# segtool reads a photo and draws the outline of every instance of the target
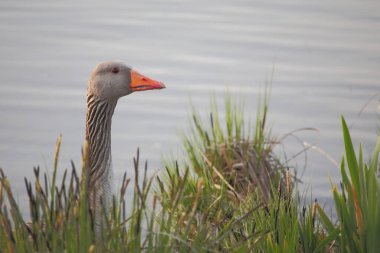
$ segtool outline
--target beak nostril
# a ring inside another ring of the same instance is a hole
[[[143,81],[147,81],[147,78],[143,77],[142,80]]]

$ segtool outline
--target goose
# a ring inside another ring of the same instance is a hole
[[[121,62],[108,61],[98,64],[93,70],[88,81],[87,94],[86,133],[86,140],[88,144],[88,182],[88,192],[90,208],[94,216],[94,224],[95,230],[99,230],[100,224],[100,215],[102,210],[106,211],[111,206],[113,189],[111,149],[111,129],[112,117],[119,98],[126,96],[134,92],[166,88],[163,83],[147,77]]]

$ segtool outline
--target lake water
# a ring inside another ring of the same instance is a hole
[[[355,143],[362,142],[365,151],[372,151],[379,131],[380,53],[380,3],[365,1],[215,1],[174,1],[103,1],[66,1],[62,2],[40,1],[0,1],[0,165],[10,179],[19,201],[27,206],[23,178],[32,176],[32,167],[38,165],[51,174],[55,141],[59,133],[63,135],[59,170],[69,167],[71,158],[79,167],[81,145],[84,139],[84,131],[87,78],[92,68],[100,61],[114,59],[123,61],[150,77],[165,82],[168,89],[131,95],[119,101],[113,120],[112,146],[116,185],[120,183],[120,176],[126,169],[133,176],[132,161],[136,148],[140,147],[143,160],[148,158],[150,171],[162,168],[161,157],[171,154],[181,156],[180,132],[186,128],[190,97],[195,106],[206,113],[212,95],[221,103],[227,89],[246,100],[246,113],[254,120],[259,97],[268,81],[273,80],[269,114],[269,121],[273,136],[278,138],[298,128],[309,127],[317,128],[319,132],[303,131],[296,136],[324,151],[330,158],[315,149],[308,150],[306,160],[307,169],[303,174],[303,189],[313,189],[313,196],[326,201],[330,195],[329,175],[335,183],[339,181],[339,171],[331,160],[340,161],[343,151],[340,121],[340,114],[344,115],[351,127]],[[295,138],[287,138],[283,143],[288,158],[304,148]],[[302,172],[306,157],[302,155],[290,163]]]

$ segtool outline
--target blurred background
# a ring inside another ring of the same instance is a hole
[[[142,158],[148,160],[150,173],[162,168],[161,156],[181,156],[181,132],[186,131],[188,124],[189,100],[206,116],[212,95],[218,101],[222,110],[226,90],[245,102],[246,121],[255,119],[259,96],[263,97],[266,82],[271,83],[272,89],[269,107],[269,125],[273,136],[278,138],[296,129],[307,127],[317,128],[320,132],[304,131],[296,134],[301,140],[318,148],[309,150],[290,162],[302,175],[301,191],[309,191],[322,202],[329,202],[330,190],[329,175],[335,183],[340,179],[334,160],[339,162],[343,153],[340,115],[344,115],[351,126],[351,133],[356,143],[362,142],[365,153],[372,150],[379,132],[380,52],[380,3],[367,1],[229,1],[225,0],[197,1],[68,1],[0,1],[0,164],[11,181],[19,202],[27,207],[23,177],[32,177],[34,166],[40,165],[41,169],[52,174],[54,148],[57,135],[63,135],[59,169],[61,174],[64,168],[70,168],[70,159],[80,168],[81,147],[84,141],[87,79],[93,67],[103,60],[120,60],[150,77],[164,82],[168,89],[134,94],[119,100],[113,120],[112,139],[113,163],[116,187],[120,182],[122,173],[126,170],[133,177],[132,159],[139,146]],[[283,143],[278,155],[290,158],[305,147],[295,138],[289,137]]]

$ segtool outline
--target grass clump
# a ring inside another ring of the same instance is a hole
[[[266,203],[270,197],[272,188],[277,188],[284,185],[285,174],[287,169],[276,157],[273,152],[273,147],[275,142],[271,140],[269,135],[266,131],[266,121],[268,105],[268,101],[266,98],[257,116],[255,129],[253,134],[245,131],[244,114],[242,104],[233,104],[232,99],[227,95],[225,103],[225,123],[221,124],[217,106],[213,103],[208,125],[203,122],[197,111],[194,108],[192,112],[191,135],[185,137],[184,144],[190,167],[196,175],[208,183],[218,187],[225,186],[230,193],[236,200],[240,201],[244,200],[246,196],[256,192]]]

